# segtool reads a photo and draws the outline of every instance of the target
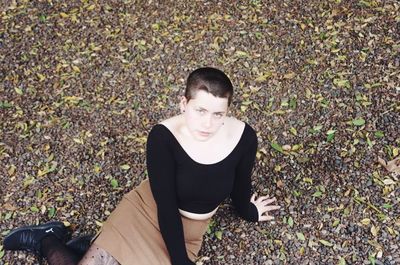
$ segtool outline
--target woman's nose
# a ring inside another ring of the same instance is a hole
[[[205,115],[203,122],[203,126],[206,128],[210,128],[212,124],[212,119],[211,115]]]

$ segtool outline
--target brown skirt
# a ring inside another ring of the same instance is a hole
[[[169,255],[159,229],[157,214],[157,207],[151,191],[149,182],[146,178],[137,188],[124,195],[122,200],[105,223],[94,243],[108,252],[121,264],[138,265],[169,265],[171,264]],[[189,258],[194,262],[201,247],[203,236],[206,231],[209,220],[194,220],[182,216],[182,221],[184,233],[186,248]]]

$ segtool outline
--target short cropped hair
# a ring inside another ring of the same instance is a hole
[[[215,68],[209,67],[202,67],[204,68],[199,68],[190,73],[187,79],[185,93],[185,97],[188,101],[193,98],[194,98],[197,91],[202,90],[212,94],[213,96],[223,98],[228,98],[228,107],[232,101],[233,91],[233,86],[230,80],[224,72]]]

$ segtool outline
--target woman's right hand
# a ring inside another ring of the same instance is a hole
[[[250,200],[256,207],[258,211],[259,216],[258,217],[258,221],[267,221],[274,220],[274,216],[268,214],[270,213],[268,212],[280,209],[280,206],[276,205],[270,205],[275,202],[276,202],[276,198],[269,198],[269,196],[260,196],[257,200],[255,195],[254,193]]]

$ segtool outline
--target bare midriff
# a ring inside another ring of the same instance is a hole
[[[183,210],[179,209],[180,214],[185,217],[190,219],[197,220],[205,220],[211,218],[216,212],[218,208],[217,206],[212,212],[208,213],[200,214],[188,212]]]

